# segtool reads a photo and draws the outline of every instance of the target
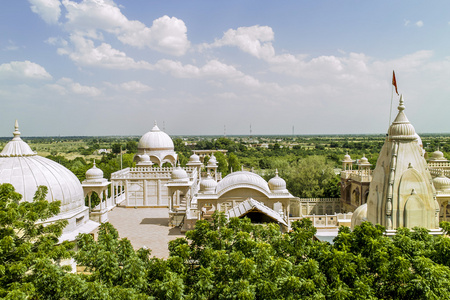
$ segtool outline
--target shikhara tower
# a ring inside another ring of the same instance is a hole
[[[432,231],[439,231],[439,205],[436,199],[436,194],[432,182],[432,178],[429,172],[420,140],[413,126],[408,120],[404,112],[405,108],[402,95],[400,101],[396,118],[389,128],[387,137],[380,153],[373,175],[366,208],[360,207],[356,210],[354,218],[365,219],[374,224],[380,224],[386,227],[388,233],[400,227],[412,228],[418,226],[426,228]],[[358,222],[352,219],[352,225],[357,225],[354,221]]]

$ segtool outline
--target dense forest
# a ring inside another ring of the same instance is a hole
[[[116,229],[109,223],[101,224],[97,241],[88,234],[80,234],[75,243],[64,242],[58,245],[58,239],[67,221],[58,221],[46,226],[41,222],[59,213],[59,202],[48,203],[45,199],[46,187],[39,187],[33,202],[19,202],[21,197],[10,184],[1,184],[0,189],[0,299],[250,299],[449,299],[450,269],[450,240],[447,235],[431,236],[423,228],[399,229],[394,237],[385,236],[383,227],[365,223],[351,231],[346,227],[341,227],[333,244],[313,239],[316,230],[308,219],[293,223],[291,232],[282,233],[276,224],[252,224],[249,219],[232,218],[228,221],[222,214],[215,214],[212,222],[198,221],[194,230],[187,232],[186,237],[176,239],[169,244],[170,256],[166,259],[151,257],[151,249],[134,250],[127,238],[120,239]],[[70,267],[61,265],[62,260],[72,258],[85,269],[81,273],[70,273]],[[444,233],[449,234],[450,223],[441,223]]]

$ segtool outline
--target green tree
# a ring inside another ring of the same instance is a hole
[[[228,156],[228,172],[231,172],[231,170],[236,171],[242,170],[241,169],[241,165],[238,158],[234,153],[230,153]]]
[[[0,296],[8,299],[31,298],[36,297],[41,291],[39,290],[40,284],[38,280],[44,280],[38,276],[46,270],[50,276],[56,275],[57,277],[65,272],[56,265],[63,259],[70,258],[73,244],[68,242],[58,243],[58,239],[67,223],[67,220],[58,220],[46,225],[44,221],[57,215],[60,210],[60,201],[50,202],[45,200],[47,188],[43,186],[38,187],[32,202],[20,201],[22,196],[16,192],[13,186],[9,184],[1,184],[0,189],[0,252]],[[47,290],[58,289],[55,285],[47,284]]]

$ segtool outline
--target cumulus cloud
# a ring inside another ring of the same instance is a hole
[[[240,27],[236,29],[230,29],[226,31],[221,39],[216,39],[213,43],[200,45],[200,50],[226,46],[233,46],[237,47],[242,51],[251,55],[259,59],[262,59],[269,62],[286,62],[295,61],[295,56],[288,54],[276,55],[272,42],[274,39],[274,33],[271,27],[255,25],[248,27]]]
[[[7,79],[43,79],[45,80],[52,79],[52,76],[46,71],[44,67],[43,67],[38,64],[25,60],[27,61],[12,61],[9,63],[5,63],[0,65],[0,78]]]
[[[61,78],[54,84],[50,84],[46,87],[57,92],[62,95],[74,94],[92,97],[95,97],[101,95],[102,91],[96,87],[83,85],[77,82],[75,82],[69,78]]]
[[[29,0],[29,1],[31,5],[31,10],[35,13],[39,15],[46,23],[51,24],[56,24],[61,14],[61,10],[60,6],[61,4],[59,0]]]
[[[215,42],[209,45],[204,45],[205,48],[212,47],[235,46],[243,51],[252,55],[258,58],[264,58],[266,59],[274,56],[275,51],[271,43],[274,38],[274,33],[271,27],[255,25],[250,27],[240,27],[236,30],[230,29],[226,31],[221,39],[216,39]]]
[[[85,38],[81,35],[74,34],[70,36],[70,42],[73,47],[69,46],[58,48],[57,52],[61,55],[68,55],[71,60],[81,65],[88,66],[95,66],[104,68],[125,70],[128,69],[152,69],[153,67],[148,62],[142,61],[136,61],[128,56],[123,52],[113,48],[110,44],[102,43],[96,47],[93,41]]]
[[[422,27],[424,25],[423,21],[420,20],[418,21],[414,24],[418,27]]]
[[[117,91],[123,91],[137,93],[141,93],[151,91],[153,90],[153,88],[139,81],[131,81],[127,82],[124,82],[120,84],[113,84],[105,81],[105,85]]]
[[[104,31],[115,35],[122,43],[140,48],[147,47],[170,55],[180,56],[186,53],[190,46],[190,43],[187,37],[187,29],[183,21],[174,17],[164,16],[153,21],[152,27],[148,27],[142,22],[128,19],[114,2],[109,0],[84,0],[79,3],[68,0],[63,0],[63,4],[67,11],[66,17],[68,21],[65,26],[70,32],[77,32],[89,37],[101,39],[102,35],[98,31]]]
[[[206,78],[210,80],[220,80],[225,79],[229,81],[252,87],[256,87],[260,85],[259,81],[253,77],[245,74],[237,69],[233,66],[225,64],[216,60],[211,60],[201,67],[199,67],[189,64],[184,65],[178,61],[164,59],[158,61],[155,65],[156,69],[162,72],[167,72],[178,78]]]

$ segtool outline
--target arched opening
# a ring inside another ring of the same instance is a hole
[[[250,219],[252,223],[260,224],[265,223],[278,223],[278,222],[270,217],[259,211],[250,211],[245,215],[241,217],[246,217]]]

